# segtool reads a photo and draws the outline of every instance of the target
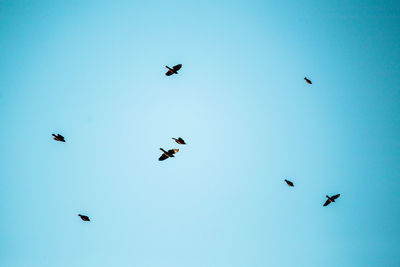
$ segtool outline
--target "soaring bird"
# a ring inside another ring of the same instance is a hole
[[[286,179],[284,181],[286,182],[288,186],[293,187],[294,186],[293,182],[290,181]]]
[[[178,149],[173,149],[166,151],[164,149],[160,148],[160,150],[164,153],[160,156],[159,161],[162,161],[170,157],[174,157],[174,153],[175,154],[180,150]]]
[[[79,217],[80,215],[80,218],[84,221],[90,221],[89,217],[85,215],[78,214]]]
[[[309,80],[306,76],[304,79],[308,84],[312,84],[311,80]]]
[[[170,76],[174,74],[178,74],[178,72],[177,71],[181,69],[182,65],[183,64],[178,64],[171,68],[167,66],[165,66],[168,70],[165,75],[168,76]]]
[[[65,142],[65,140],[63,136],[59,134],[55,135],[56,134],[52,134],[54,140],[62,142]]]
[[[335,199],[339,198],[340,194],[336,194],[338,195],[334,195],[331,197],[330,198],[327,194],[326,197],[328,198],[324,204],[323,206],[326,206],[333,202],[335,202]]]
[[[171,139],[175,140],[178,144],[185,145],[186,144],[184,140],[180,137],[178,139],[174,138]]]

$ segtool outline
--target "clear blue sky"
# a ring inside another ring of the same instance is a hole
[[[382,266],[400,266],[400,178],[400,5],[398,1],[347,0],[329,1],[177,1],[0,1],[0,266],[12,267],[129,266],[147,267]],[[160,149],[181,148],[175,158],[159,163]],[[166,78],[164,65],[184,64],[180,74]],[[343,194],[334,205],[322,208],[326,194]],[[62,144],[51,139],[51,133],[62,133],[68,142]],[[181,147],[170,138],[182,136],[189,145]],[[93,222],[85,223],[78,218],[77,213],[89,214]],[[284,177],[296,183],[294,188],[286,187]],[[311,86],[304,82],[305,75],[314,82]]]

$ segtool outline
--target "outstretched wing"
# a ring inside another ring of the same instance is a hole
[[[181,69],[182,65],[183,64],[179,64],[173,67],[174,72],[175,71],[177,71]]]
[[[172,76],[170,75],[175,74],[170,70],[168,70],[165,75],[168,76]]]
[[[330,204],[332,202],[328,199],[324,204],[323,206],[326,206]]]
[[[335,195],[331,197],[333,200],[337,199],[340,195],[341,194],[336,194],[338,195]]]
[[[164,154],[162,154],[159,159],[159,161],[162,161],[168,158],[169,157]]]

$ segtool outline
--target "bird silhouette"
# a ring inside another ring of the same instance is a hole
[[[182,65],[183,64],[180,64],[176,65],[171,68],[167,66],[165,66],[168,70],[165,75],[168,76],[170,76],[174,74],[178,74],[178,72],[177,71],[181,69]]]
[[[311,80],[309,80],[306,76],[304,79],[308,84],[312,84]]]
[[[78,214],[79,217],[80,215],[80,218],[84,221],[90,221],[89,217],[85,215]]]
[[[286,182],[288,186],[293,187],[294,186],[293,182],[290,181],[286,179],[284,181]]]
[[[175,154],[180,150],[178,149],[173,149],[166,151],[164,149],[160,148],[160,150],[164,153],[160,156],[159,161],[162,161],[170,157],[174,157],[174,153]]]
[[[178,139],[174,138],[171,138],[176,141],[176,143],[183,145],[185,145],[186,144],[184,140],[180,137]]]
[[[340,194],[336,194],[338,195],[334,195],[331,197],[330,198],[327,194],[326,197],[328,198],[324,204],[323,206],[326,206],[333,202],[335,202],[335,199],[339,198]]]
[[[56,134],[52,134],[54,140],[62,142],[65,142],[65,140],[63,136],[59,134],[55,135]]]

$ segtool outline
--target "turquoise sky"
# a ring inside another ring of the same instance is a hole
[[[400,1],[345,0],[329,1],[178,1],[0,1],[0,266],[11,267],[129,266],[152,267],[379,266],[400,266],[400,178]],[[175,158],[159,162],[160,149],[180,148]],[[342,194],[337,203],[322,208],[326,194]],[[182,63],[180,75],[165,77],[166,67]],[[65,136],[67,143],[52,141],[51,133],[59,133]],[[93,220],[88,224],[79,219],[78,213],[87,214]],[[181,136],[187,144],[179,147],[171,138]],[[282,181],[286,178],[293,181],[296,187],[290,188]],[[306,75],[314,82],[309,86],[303,79]]]

